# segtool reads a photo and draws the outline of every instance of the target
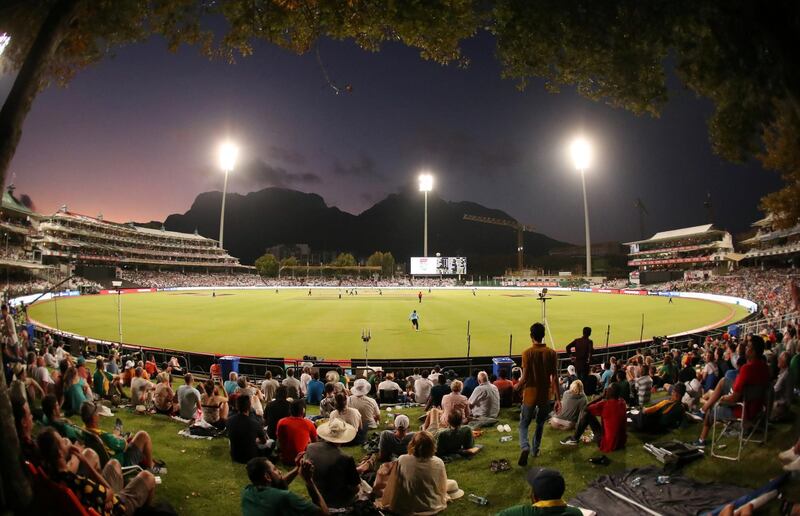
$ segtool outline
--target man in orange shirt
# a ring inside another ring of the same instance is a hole
[[[501,368],[499,372],[499,378],[492,383],[498,388],[500,396],[500,408],[506,408],[511,407],[512,403],[514,383],[507,379],[508,374],[505,368]]]
[[[532,346],[522,352],[522,376],[514,389],[523,391],[519,429],[519,440],[521,451],[518,462],[519,466],[526,466],[528,461],[528,455],[538,456],[545,422],[550,411],[551,390],[555,398],[555,412],[560,411],[560,399],[557,374],[557,353],[543,343],[546,328],[540,323],[536,323],[531,326],[530,331]],[[529,443],[528,435],[530,423],[535,417],[536,427],[532,450]]]

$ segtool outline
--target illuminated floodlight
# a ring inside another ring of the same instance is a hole
[[[579,137],[572,141],[570,148],[570,153],[574,164],[577,170],[584,171],[588,168],[591,163],[592,155],[592,148],[590,143],[583,137]]]
[[[433,183],[433,176],[428,173],[424,173],[419,175],[419,191],[424,192],[428,192],[432,191]]]
[[[6,48],[9,44],[11,40],[11,36],[4,32],[0,34],[0,55],[1,57],[3,53]]]
[[[219,149],[219,164],[222,170],[226,173],[232,171],[235,165],[239,150],[237,146],[231,142],[224,142]]]

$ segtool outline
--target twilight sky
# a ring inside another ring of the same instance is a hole
[[[272,185],[321,194],[329,204],[356,214],[408,183],[425,167],[435,174],[435,193],[448,200],[470,200],[501,210],[555,238],[578,243],[583,239],[583,210],[579,175],[573,170],[566,151],[570,138],[581,132],[594,142],[596,158],[587,178],[593,241],[637,239],[639,232],[635,198],[642,198],[650,213],[645,226],[648,236],[656,231],[704,223],[707,217],[702,203],[711,191],[717,224],[738,232],[758,217],[757,204],[762,194],[779,188],[778,176],[753,163],[737,167],[711,153],[705,121],[712,107],[673,81],[672,99],[659,119],[638,116],[581,98],[570,91],[550,95],[535,81],[523,93],[501,78],[490,37],[483,35],[463,45],[472,62],[468,70],[422,61],[415,50],[393,44],[372,55],[347,42],[322,42],[319,53],[331,78],[340,86],[352,83],[353,93],[337,95],[327,84],[314,52],[300,56],[260,43],[254,55],[233,65],[205,60],[192,47],[171,55],[159,40],[119,49],[116,56],[80,73],[67,89],[51,87],[36,98],[8,176],[21,193],[29,193],[40,212],[49,213],[66,203],[71,210],[119,221],[163,220],[168,214],[187,211],[198,192],[222,189],[222,174],[216,169],[215,148],[228,135],[242,146],[241,164],[230,178],[229,189],[243,193]],[[0,74],[0,99],[5,99],[14,77]]]

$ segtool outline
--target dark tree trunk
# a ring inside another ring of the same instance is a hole
[[[77,14],[81,0],[60,0],[55,3],[45,19],[17,76],[10,92],[0,112],[0,184],[4,185],[7,171],[21,136],[23,122],[29,111],[34,98],[40,89],[43,74]],[[16,433],[9,394],[4,375],[0,373],[0,458],[0,508],[23,509],[29,505],[31,497],[31,488],[21,468],[19,440]]]
[[[23,123],[42,84],[42,77],[48,63],[52,58],[76,16],[82,0],[58,0],[53,6],[45,19],[17,76],[10,92],[0,112],[0,184],[5,185],[6,174],[21,136]]]

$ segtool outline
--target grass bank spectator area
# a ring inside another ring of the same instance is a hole
[[[106,284],[74,291],[53,288],[9,301],[1,313],[4,377],[12,406],[20,458],[33,492],[32,514],[234,514],[255,515],[350,514],[569,515],[800,514],[800,408],[797,401],[800,372],[796,277],[793,270],[741,268],[730,274],[640,287],[630,284],[586,283],[577,289],[457,285],[453,279],[261,278],[250,271],[191,272],[121,271],[122,289]],[[38,290],[29,281],[19,288]]]

